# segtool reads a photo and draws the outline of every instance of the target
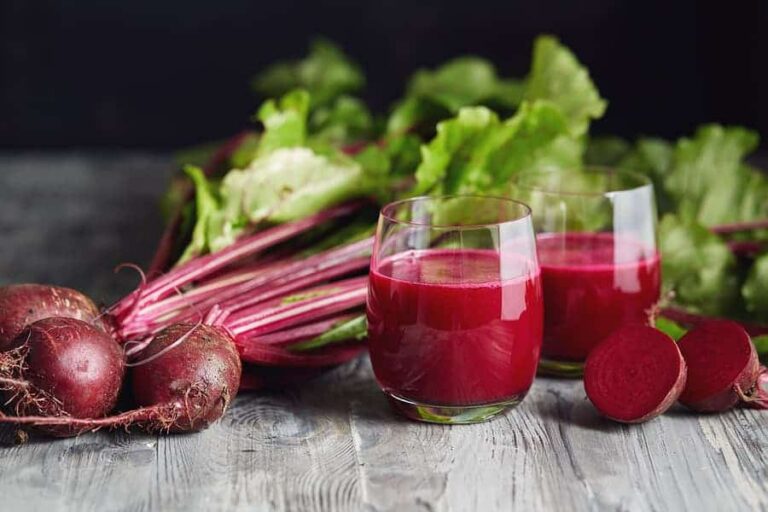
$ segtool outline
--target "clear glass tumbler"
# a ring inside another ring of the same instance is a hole
[[[507,199],[476,196],[449,196],[432,198],[422,197],[391,203],[381,210],[372,258],[367,309],[370,355],[377,381],[395,408],[409,418],[436,423],[471,423],[485,420],[521,402],[535,378],[542,339],[543,304],[540,275],[530,209],[524,204]]]
[[[661,281],[660,255],[657,249],[657,218],[653,187],[646,177],[628,172],[601,168],[588,168],[581,171],[545,171],[519,179],[516,193],[531,206],[541,267],[545,309],[544,334],[540,370],[544,373],[566,376],[580,376],[583,370],[583,364],[591,349],[619,326],[631,323],[648,323],[652,309],[659,300]]]

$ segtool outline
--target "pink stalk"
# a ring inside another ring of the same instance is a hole
[[[326,319],[273,333],[254,337],[241,336],[237,343],[245,347],[253,344],[283,346],[288,345],[301,340],[312,339],[324,333],[335,326],[349,320],[356,316],[353,314],[341,314]]]
[[[123,322],[119,332],[124,340],[148,331],[154,331],[173,322],[183,321],[196,316],[214,306],[219,306],[230,313],[309,286],[365,268],[369,264],[370,238],[338,248],[314,255],[304,260],[270,265],[255,271],[245,272],[241,275],[232,274],[195,288],[187,292],[145,307],[135,316]]]
[[[768,229],[768,219],[762,219],[754,221],[749,221],[726,224],[710,227],[711,231],[718,234],[728,234],[761,229]]]
[[[217,302],[218,297],[213,297],[207,302],[191,308],[185,308],[158,320],[143,321],[140,319],[136,319],[137,327],[123,327],[121,336],[130,338],[148,330],[155,331],[173,323],[188,321],[197,317],[209,307],[221,308],[223,314],[229,316],[237,311],[260,304],[274,298],[286,296],[293,292],[299,292],[308,286],[364,268],[369,262],[368,258],[362,258],[297,278],[293,276],[289,276],[273,281],[242,296],[237,296],[225,302]]]
[[[183,204],[174,214],[164,231],[147,272],[148,276],[153,276],[163,271],[170,263],[171,251],[173,247],[173,242],[176,237],[181,224]],[[239,133],[222,144],[203,168],[204,173],[209,176],[219,169],[253,132],[248,129]],[[185,204],[192,198],[194,189],[188,181],[183,192],[185,196]]]
[[[766,246],[764,242],[758,241],[729,241],[728,245],[731,250],[737,257],[752,258],[758,255]]]
[[[366,268],[369,264],[369,258],[365,257],[346,262],[310,273],[288,276],[273,281],[267,286],[259,287],[259,293],[236,296],[221,303],[222,308],[226,308],[233,313],[267,301],[267,300],[297,292],[309,286],[314,285]]]
[[[351,203],[326,210],[297,221],[280,225],[243,238],[231,245],[217,252],[193,259],[175,268],[170,272],[150,282],[144,289],[136,309],[128,309],[135,301],[134,294],[130,294],[115,305],[112,313],[117,316],[126,314],[130,317],[133,312],[167,296],[189,284],[212,274],[243,258],[254,254],[279,243],[328,220],[349,214],[359,207],[359,203]]]
[[[246,335],[250,337],[275,331],[291,325],[296,325],[304,322],[363,305],[367,294],[367,277],[353,278],[308,290],[306,299],[295,302],[286,303],[284,299],[270,305],[259,305],[231,315],[226,322],[226,326],[234,336]]]
[[[338,365],[353,359],[365,349],[365,345],[358,344],[339,345],[325,348],[314,353],[297,353],[278,346],[257,344],[246,346],[238,345],[238,350],[243,362],[277,366],[296,367],[318,367]]]
[[[294,287],[287,289],[285,293],[366,267],[369,263],[372,240],[368,239],[313,255],[305,259],[295,261],[284,267],[237,286],[232,287],[214,297],[215,302],[225,308],[234,311],[266,300],[255,291],[260,290],[267,292],[266,298],[277,297],[281,294],[270,293],[272,288],[296,282]],[[212,305],[213,301],[209,299],[201,305],[205,307]]]
[[[282,270],[290,267],[293,262],[275,262],[267,265],[256,265],[237,272],[230,273],[214,280],[207,281],[186,291],[159,301],[142,308],[137,317],[152,319],[186,308],[200,304],[207,299],[214,298],[240,284],[250,282],[266,282],[265,278],[280,274]]]

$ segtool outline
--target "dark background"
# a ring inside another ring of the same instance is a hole
[[[340,43],[365,69],[369,80],[365,98],[382,111],[401,94],[405,79],[417,66],[431,66],[463,52],[490,57],[505,75],[521,76],[527,71],[533,37],[542,32],[554,33],[570,46],[587,66],[610,105],[606,118],[597,125],[595,131],[625,135],[654,134],[672,137],[688,133],[699,123],[710,121],[748,125],[768,137],[768,0],[750,0],[723,2],[685,1],[544,0],[525,2],[477,0],[454,2],[389,0],[344,2],[215,0],[0,0],[0,147],[174,147],[223,137],[246,125],[259,100],[250,93],[247,80],[256,71],[277,59],[302,56],[312,35],[324,35]]]

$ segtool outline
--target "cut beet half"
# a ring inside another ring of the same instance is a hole
[[[587,359],[584,372],[584,385],[587,396],[599,412],[607,418],[624,423],[637,423],[649,420],[665,412],[678,398],[686,383],[686,364],[674,340],[657,329],[642,325],[630,325],[618,329],[592,350]]]
[[[687,407],[698,412],[719,412],[727,410],[739,403],[754,387],[759,372],[759,361],[754,347],[745,329],[737,323],[729,320],[712,320],[701,324],[689,332],[679,340],[679,346],[688,366],[688,379],[684,390],[680,397],[680,402]]]

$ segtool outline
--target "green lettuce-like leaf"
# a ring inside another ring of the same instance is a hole
[[[755,318],[762,319],[762,323],[768,323],[768,254],[764,254],[757,259],[753,265],[742,288],[742,294],[747,309]]]
[[[557,105],[568,121],[573,134],[578,136],[586,133],[591,120],[600,118],[604,114],[607,103],[600,95],[587,70],[569,49],[560,43],[557,38],[550,36],[539,36],[534,43],[532,68],[528,78],[524,98],[529,101],[544,100]]]
[[[488,172],[484,169],[471,169],[472,162],[479,159],[478,153],[484,152],[493,131],[500,127],[499,117],[486,107],[468,107],[460,110],[455,118],[437,124],[437,136],[428,144],[421,147],[421,163],[416,171],[417,186],[414,192],[418,195],[427,193],[440,194],[452,194],[460,191],[469,192],[467,181],[477,179],[478,172]]]
[[[421,150],[422,140],[417,136],[408,132],[388,137],[384,149],[388,156],[390,161],[390,173],[392,177],[412,177],[421,162]]]
[[[426,128],[433,126],[435,122],[455,114],[463,107],[481,105],[491,106],[503,111],[510,111],[520,104],[524,89],[523,81],[500,78],[494,66],[486,60],[477,57],[467,56],[454,59],[433,70],[422,69],[416,72],[409,81],[405,98],[396,105],[388,120],[387,127],[388,133],[400,133],[415,126]]]
[[[385,188],[389,170],[389,157],[381,150],[364,151],[352,158],[321,141],[310,139],[307,134],[307,121],[310,99],[306,91],[290,91],[278,100],[268,100],[260,109],[258,115],[264,126],[254,157],[244,168],[230,170],[220,182],[212,183],[206,180],[202,172],[193,168],[186,170],[196,185],[196,216],[192,239],[184,254],[185,258],[222,248],[232,243],[244,230],[263,223],[272,224],[296,220],[356,197],[374,194]]]
[[[230,168],[242,168],[247,166],[257,156],[261,140],[261,134],[257,133],[248,133],[229,158]]]
[[[291,351],[301,351],[312,350],[334,344],[363,340],[367,335],[367,323],[365,315],[361,315],[334,326],[329,330],[313,339],[293,344],[288,347]]]
[[[337,146],[370,138],[374,130],[374,119],[367,107],[361,100],[350,96],[340,96],[331,104],[317,108],[311,115],[309,121],[309,129],[313,139]]]
[[[697,312],[710,315],[726,315],[733,311],[739,300],[739,284],[736,272],[736,260],[726,244],[716,235],[692,220],[683,220],[674,215],[669,214],[663,217],[659,227],[659,233],[662,256],[662,267],[665,287],[674,291],[676,301]]]
[[[676,207],[676,202],[666,190],[665,182],[673,164],[674,146],[668,142],[657,138],[641,138],[635,144],[631,151],[624,156],[618,164],[618,168],[643,174],[649,177],[653,183],[657,204],[661,213],[673,212]]]
[[[195,187],[195,210],[196,222],[193,229],[191,240],[181,257],[179,262],[183,262],[196,256],[204,253],[209,250],[209,226],[213,217],[217,215],[219,210],[219,201],[213,186],[207,179],[201,168],[187,164],[184,168],[185,174],[191,179]]]
[[[521,173],[551,168],[580,168],[583,145],[569,134],[568,124],[557,107],[547,102],[536,102],[532,104],[524,103],[515,115],[502,122],[495,113],[484,107],[469,107],[461,109],[456,117],[438,124],[437,133],[434,139],[422,147],[422,160],[416,172],[417,185],[414,192],[420,194],[508,193],[511,180]]]
[[[524,173],[558,169],[576,171],[581,168],[584,149],[583,141],[572,136],[569,132],[568,123],[560,109],[550,103],[537,101],[532,103],[524,102],[517,113],[504,123],[504,130],[496,134],[492,143],[492,148],[484,165],[493,176],[493,185],[507,190],[511,179]]]
[[[595,166],[615,166],[630,153],[631,147],[630,143],[620,137],[614,136],[600,136],[589,138],[584,157],[585,164]]]
[[[302,88],[311,95],[313,108],[329,104],[341,95],[353,93],[362,89],[365,83],[365,78],[361,69],[338,47],[326,39],[317,39],[311,43],[309,53],[304,59],[272,65],[253,79],[251,87],[265,97],[276,97],[281,96],[296,88]]]
[[[264,102],[257,113],[257,118],[264,124],[264,132],[259,143],[257,154],[263,155],[280,148],[302,146],[307,140],[307,121],[310,99],[309,94],[303,90],[296,90],[288,93],[278,100],[271,99]]]
[[[434,70],[418,70],[408,83],[408,95],[428,98],[452,112],[456,112],[464,106],[482,104],[493,101],[503,107],[514,108],[521,102],[523,94],[523,85],[521,81],[500,78],[494,66],[487,60],[471,56],[455,58]]]
[[[666,192],[678,203],[678,211],[683,215],[695,219],[705,226],[758,218],[768,213],[768,195],[758,199],[750,188],[756,188],[758,192],[768,190],[764,177],[757,175],[742,163],[745,156],[755,149],[758,143],[757,133],[738,127],[725,127],[717,125],[707,125],[699,128],[693,138],[683,138],[676,144],[671,168],[666,174],[664,181]],[[748,204],[741,199],[746,195],[751,196]]]
[[[235,230],[234,226],[243,225],[242,218],[249,224],[254,225],[264,222],[279,223],[299,219],[351,198],[369,193],[376,187],[376,180],[368,176],[361,165],[353,159],[338,155],[331,157],[318,154],[309,148],[297,147],[279,149],[255,159],[247,169],[229,171],[220,186],[221,203],[224,214],[221,221],[232,225],[232,229],[221,229],[222,234],[227,235]],[[230,236],[224,236],[211,241],[211,248],[215,250],[231,243]]]
[[[768,364],[768,335],[760,335],[762,336],[753,337],[752,341],[755,346],[760,362],[764,365]]]
[[[663,332],[669,336],[676,341],[680,339],[687,331],[684,327],[673,321],[664,317],[660,317],[655,320],[655,328]]]

